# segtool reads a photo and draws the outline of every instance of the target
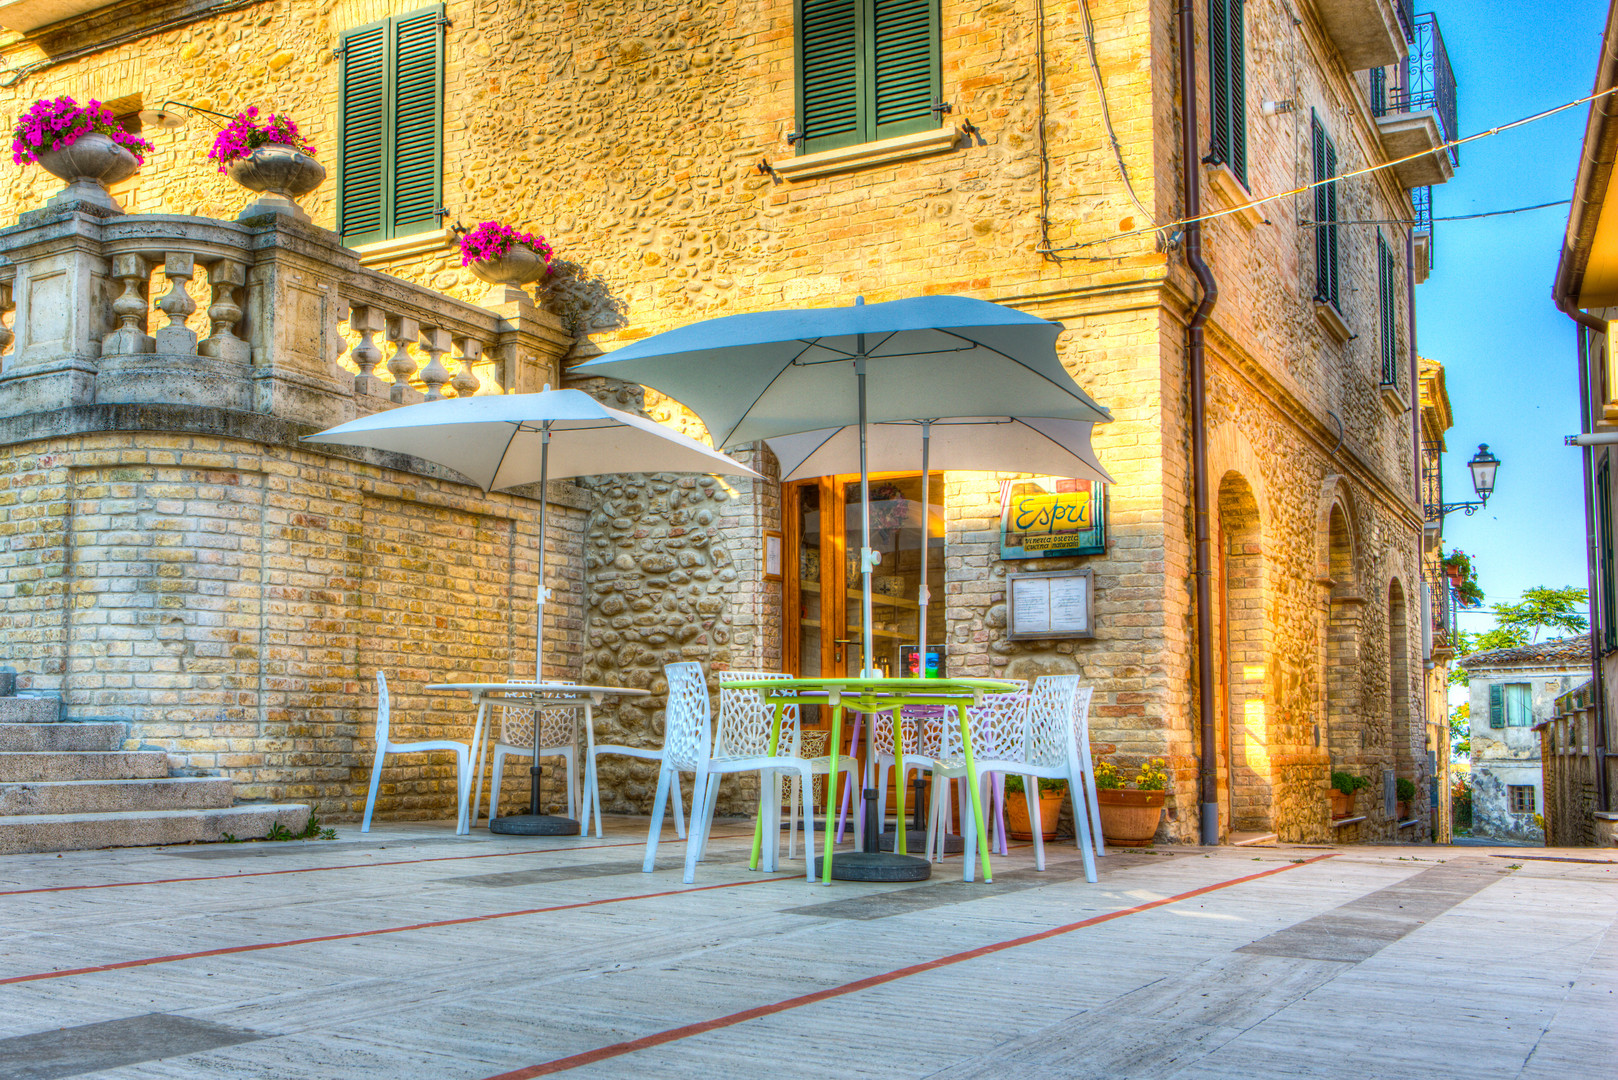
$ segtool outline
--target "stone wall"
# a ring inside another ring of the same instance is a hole
[[[67,717],[131,720],[130,747],[166,750],[175,770],[230,775],[241,798],[306,801],[332,819],[358,815],[369,780],[378,669],[389,677],[395,739],[469,738],[473,717],[465,695],[424,692],[429,682],[505,679],[532,675],[537,503],[517,494],[484,495],[437,472],[387,466],[364,454],[332,456],[296,443],[297,430],[265,418],[247,420],[200,410],[144,410],[145,430],[114,409],[92,407],[72,413],[80,433],[21,440],[23,420],[4,422],[11,443],[0,457],[0,636],[24,690],[61,694]],[[560,483],[552,487],[547,577],[557,596],[547,611],[547,675],[570,678],[578,669],[584,594],[580,547],[585,521],[583,492]],[[382,817],[447,817],[455,800],[453,760],[440,755],[390,759],[377,812]]]

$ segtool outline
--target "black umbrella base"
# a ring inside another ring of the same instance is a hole
[[[826,820],[816,818],[813,824],[814,831],[823,833],[827,825]],[[780,826],[781,831],[785,832],[790,830],[792,822],[783,819]]]
[[[500,817],[490,820],[488,827],[490,832],[498,834],[533,836],[575,836],[580,834],[579,821],[561,816],[524,814]]]
[[[831,876],[834,880],[868,882],[914,882],[928,880],[932,867],[928,860],[913,856],[871,851],[838,853],[833,857]],[[815,861],[815,876],[818,881],[823,878],[823,860],[818,857]]]
[[[926,830],[908,829],[906,833],[907,852],[914,854],[925,850]],[[964,850],[964,841],[959,835],[949,834],[945,836],[945,854],[961,854]],[[880,834],[879,845],[881,851],[894,851],[895,835],[891,830]]]

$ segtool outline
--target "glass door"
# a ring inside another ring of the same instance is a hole
[[[936,601],[928,606],[928,653],[942,655],[944,627],[943,602],[944,540],[943,483],[941,473],[930,476],[926,515],[923,521],[922,478],[919,474],[875,476],[870,482],[870,545],[882,558],[872,571],[872,613],[873,665],[885,676],[903,676],[921,673],[916,658],[921,616],[920,596],[922,559],[927,559],[928,589]],[[861,546],[861,485],[858,478],[839,477],[844,542],[843,577],[844,617],[842,621],[845,673],[859,670],[863,645],[863,596],[858,554]],[[942,664],[928,666],[941,675]]]

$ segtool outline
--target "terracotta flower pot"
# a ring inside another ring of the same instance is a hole
[[[289,145],[270,143],[256,147],[246,155],[231,162],[227,172],[232,180],[251,191],[261,193],[262,197],[256,200],[239,216],[239,220],[271,213],[282,213],[304,222],[311,220],[294,200],[315,190],[326,178],[325,167],[308,155]]]
[[[1397,817],[1399,821],[1405,821],[1411,819],[1411,804],[1410,800],[1399,800],[1397,804]]]
[[[41,150],[36,153],[38,164],[48,172],[67,182],[67,186],[46,205],[83,201],[123,212],[107,191],[107,185],[123,181],[136,172],[141,163],[134,154],[105,135],[97,132],[91,132],[80,136],[70,145],[60,150]]]
[[[517,287],[536,281],[543,277],[549,268],[546,263],[528,244],[514,244],[504,257],[483,261],[473,261],[467,265],[475,276],[489,284]]]
[[[1123,789],[1102,790],[1097,793],[1103,835],[1107,843],[1123,846],[1151,846],[1161,818],[1165,797],[1165,791],[1143,791]]]
[[[1013,839],[1032,840],[1032,831],[1024,795],[1007,791],[1005,800],[1007,834]],[[1042,839],[1049,840],[1055,838],[1057,825],[1066,792],[1065,788],[1052,791],[1039,791]]]
[[[1344,793],[1334,788],[1330,788],[1330,795],[1331,815],[1333,819],[1339,819],[1351,816],[1353,812],[1355,797],[1354,793]]]

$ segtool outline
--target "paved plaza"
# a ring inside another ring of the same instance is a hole
[[[1053,845],[1047,872],[1035,873],[1027,845],[996,861],[994,884],[962,884],[956,857],[922,885],[807,885],[798,862],[771,876],[746,869],[747,822],[720,822],[695,886],[683,886],[671,831],[654,874],[641,874],[645,820],[619,818],[603,840],[451,835],[448,826],[339,827],[337,840],[114,850],[0,858],[0,1078],[474,1078],[977,1078],[1551,1078],[1618,1077],[1618,853],[1596,850],[1393,847],[1163,848],[1106,855],[1098,885],[1086,884],[1072,845]]]

